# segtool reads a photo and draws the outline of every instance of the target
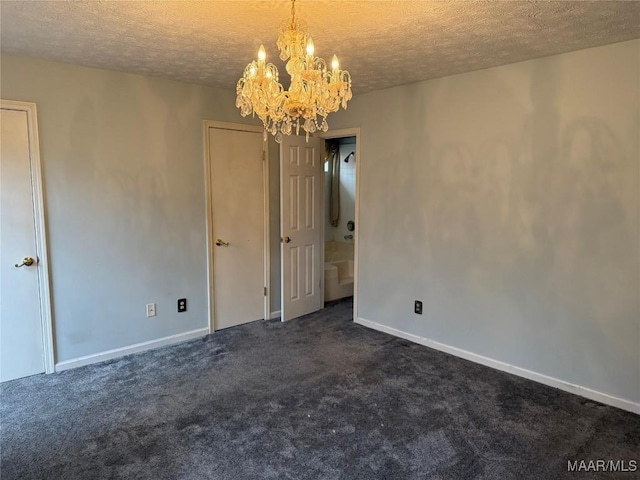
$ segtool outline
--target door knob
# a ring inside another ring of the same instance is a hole
[[[19,268],[23,266],[30,266],[34,264],[35,262],[35,260],[31,257],[27,257],[29,256],[25,257],[24,258],[21,264],[15,264],[15,268]]]
[[[229,246],[229,242],[226,242],[220,239],[217,239],[215,243],[218,246],[223,246],[227,247]]]
[[[283,242],[285,243],[289,243],[291,242],[291,238],[287,236],[285,238],[284,236]]]

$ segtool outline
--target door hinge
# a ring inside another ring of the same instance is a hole
[[[266,160],[266,152],[264,149],[262,152],[262,161],[265,162]]]
[[[263,293],[264,291],[264,296],[267,296],[267,287],[264,287]]]

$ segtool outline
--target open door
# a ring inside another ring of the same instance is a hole
[[[284,136],[280,149],[281,185],[280,191],[281,215],[281,278],[282,284],[281,315],[282,321],[287,321],[321,309],[324,303],[323,276],[323,240],[322,236],[323,208],[323,169],[322,162],[324,139],[310,138],[307,142],[303,136]]]

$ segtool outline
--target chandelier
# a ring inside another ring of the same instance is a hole
[[[348,101],[352,98],[350,73],[340,69],[337,57],[333,56],[330,69],[323,58],[314,56],[314,43],[308,33],[306,23],[295,16],[295,0],[292,0],[291,20],[282,22],[277,43],[281,60],[286,61],[286,70],[292,80],[287,91],[279,81],[279,75],[276,65],[266,62],[266,54],[263,44],[259,48],[257,61],[253,61],[246,66],[242,77],[238,81],[236,91],[237,95],[236,104],[242,116],[257,115],[263,123],[266,137],[269,131],[275,138],[276,142],[281,143],[283,135],[299,134],[301,127],[306,133],[306,140],[313,133],[319,130],[325,132],[329,129],[326,118],[329,113],[335,112],[341,107],[346,110]]]

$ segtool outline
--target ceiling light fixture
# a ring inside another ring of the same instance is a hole
[[[258,60],[248,64],[237,84],[237,95],[236,104],[242,116],[256,115],[262,120],[265,130],[265,138],[268,132],[274,135],[276,142],[280,143],[283,135],[291,135],[293,131],[298,134],[301,127],[305,131],[307,140],[310,134],[320,130],[324,132],[328,131],[327,115],[338,110],[341,106],[346,110],[348,101],[352,98],[350,73],[340,69],[337,57],[333,56],[330,69],[323,58],[314,56],[314,44],[308,33],[306,22],[295,18],[295,0],[292,0],[291,20],[282,22],[277,43],[281,60],[286,61],[286,69],[291,78],[289,89],[285,90],[279,80],[278,70],[274,64],[266,62],[266,52],[262,44],[258,52]]]

